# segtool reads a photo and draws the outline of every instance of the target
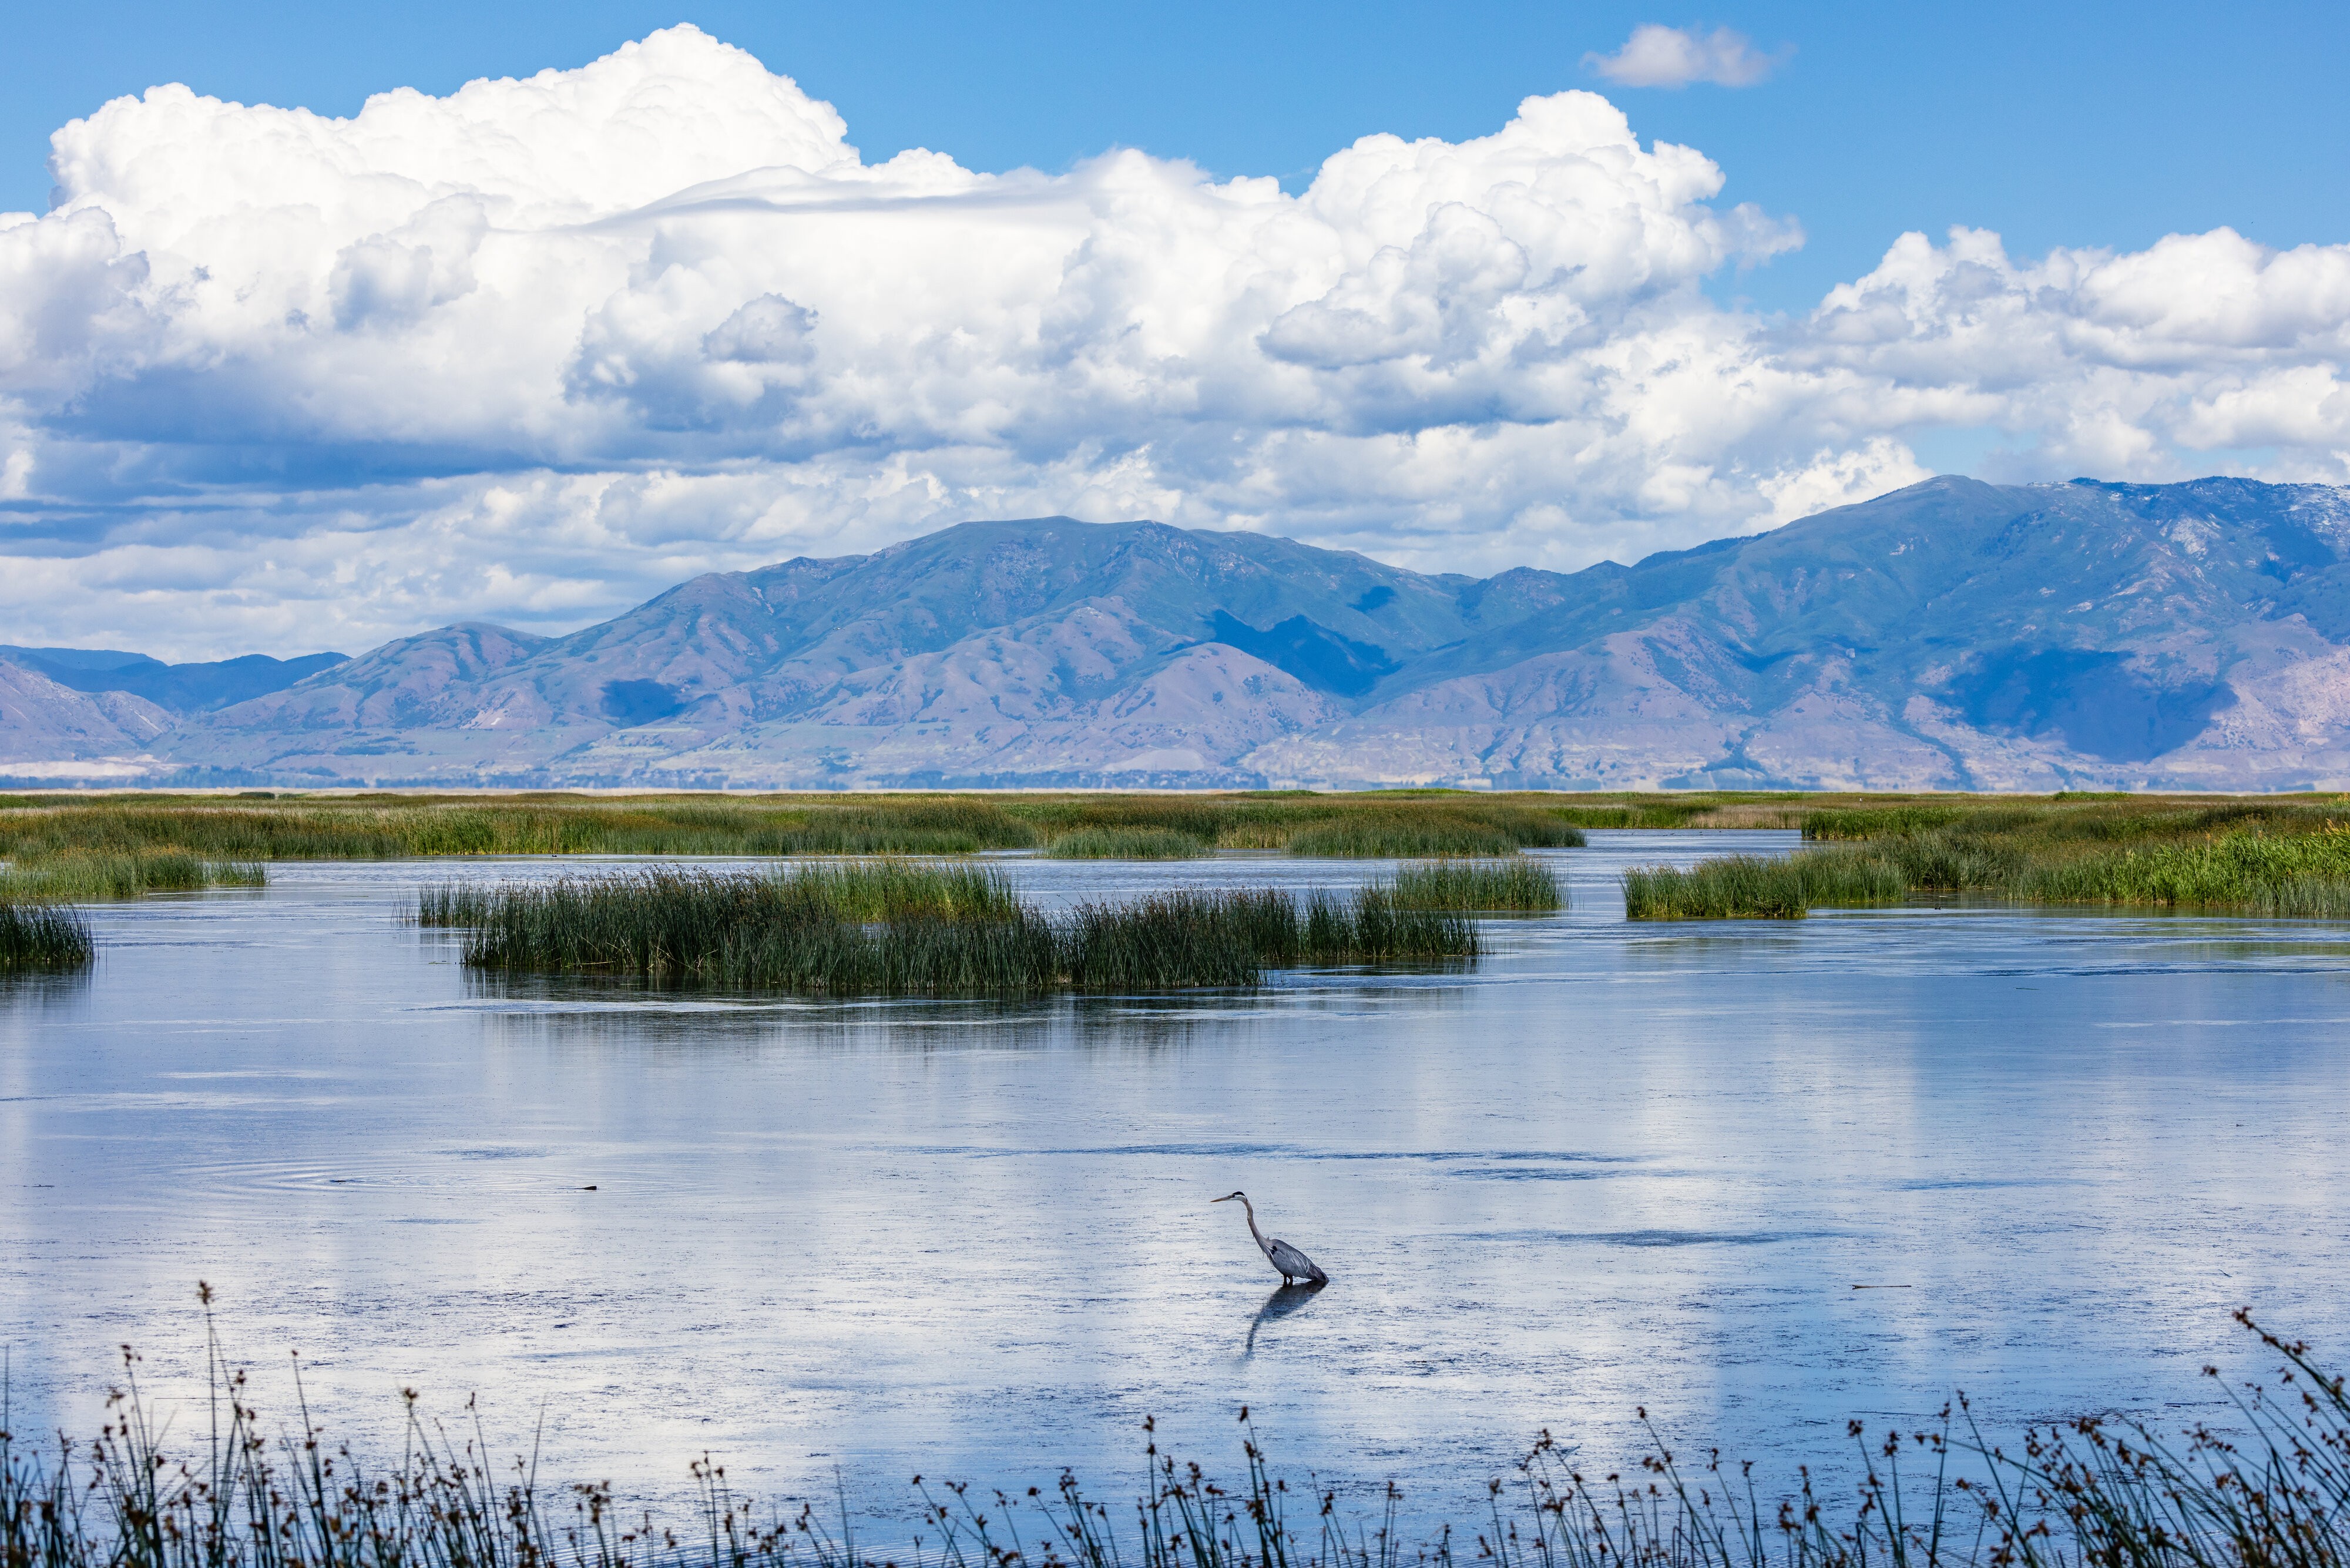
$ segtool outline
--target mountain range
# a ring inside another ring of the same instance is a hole
[[[190,666],[71,650],[0,649],[0,777],[188,784],[708,787],[1461,785],[1470,787],[2162,788],[2251,790],[2340,786],[2350,778],[2350,490],[2215,478],[2164,486],[2092,483],[1999,486],[1947,476],[1753,535],[1565,575],[1523,567],[1487,578],[1423,575],[1266,535],[1055,519],[966,523],[877,553],[698,576],[608,622],[556,639],[473,622],[426,631],[359,654]]]

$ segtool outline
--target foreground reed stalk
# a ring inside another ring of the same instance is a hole
[[[419,896],[419,924],[468,928],[463,961],[484,971],[596,975],[649,984],[701,984],[811,993],[1017,997],[1061,990],[1102,992],[1255,985],[1266,969],[1306,964],[1418,962],[1475,958],[1480,949],[1474,923],[1452,911],[1414,907],[1384,886],[1300,897],[1281,889],[1172,891],[1122,904],[1087,904],[1055,919],[1023,902],[999,870],[880,861],[764,875],[656,869],[601,878],[429,889]]]
[[[1864,1463],[1855,1493],[1838,1500],[1817,1495],[1806,1467],[1794,1493],[1765,1503],[1752,1465],[1684,1468],[1660,1442],[1630,1467],[1587,1472],[1546,1432],[1512,1476],[1489,1482],[1486,1515],[1408,1543],[1398,1535],[1395,1487],[1378,1519],[1347,1518],[1334,1490],[1294,1488],[1274,1469],[1244,1407],[1240,1411],[1242,1474],[1230,1487],[1159,1450],[1145,1421],[1148,1486],[1115,1507],[1087,1496],[1073,1472],[1019,1495],[912,1480],[922,1521],[903,1550],[859,1544],[849,1500],[764,1510],[730,1491],[723,1469],[703,1459],[689,1467],[700,1497],[695,1517],[666,1525],[622,1511],[608,1484],[541,1485],[535,1458],[495,1462],[481,1432],[455,1437],[421,1415],[416,1391],[403,1391],[407,1424],[398,1460],[374,1466],[328,1438],[302,1406],[297,1428],[273,1439],[211,1340],[212,1419],[193,1426],[189,1451],[166,1452],[161,1427],[141,1402],[132,1354],[97,1439],[41,1451],[10,1435],[0,1414],[0,1568],[1397,1568],[1471,1559],[1503,1568],[2338,1568],[2350,1559],[2350,1400],[2302,1345],[2282,1340],[2236,1314],[2281,1361],[2276,1386],[2231,1389],[2237,1430],[2198,1426],[2174,1435],[2126,1418],[2094,1415],[2028,1432],[2014,1452],[1985,1441],[1963,1403],[1926,1431],[1846,1429]]]

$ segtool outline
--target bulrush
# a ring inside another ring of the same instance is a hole
[[[1255,984],[1265,969],[1305,964],[1418,963],[1477,956],[1474,924],[1454,913],[1402,907],[1386,887],[1299,897],[1282,889],[1170,891],[1120,904],[1085,903],[1065,917],[1050,919],[1019,898],[999,869],[882,860],[799,867],[777,874],[659,870],[484,888],[454,885],[423,890],[416,909],[420,925],[466,927],[465,962],[486,971],[594,975],[648,984],[696,984],[816,993],[1010,997],[1055,991],[1139,991]]]

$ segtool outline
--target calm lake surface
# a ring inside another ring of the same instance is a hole
[[[126,1341],[188,1435],[202,1431],[202,1277],[272,1426],[294,1422],[288,1352],[299,1350],[313,1410],[342,1435],[396,1442],[402,1386],[455,1421],[474,1392],[496,1443],[525,1448],[543,1417],[543,1474],[673,1501],[705,1450],[753,1490],[902,1503],[911,1473],[1048,1486],[1065,1464],[1115,1497],[1136,1484],[1146,1415],[1176,1452],[1232,1474],[1243,1402],[1278,1464],[1367,1485],[1399,1480],[1414,1517],[1465,1519],[1544,1427],[1603,1464],[1638,1453],[1642,1404],[1686,1453],[1716,1444],[1789,1484],[1796,1463],[1844,1455],[1846,1418],[1918,1424],[1962,1387],[1991,1430],[2106,1407],[2192,1419],[2218,1399],[2206,1361],[2250,1376],[2267,1364],[2227,1315],[2238,1304],[2333,1353],[2349,1349],[2350,930],[2324,925],[1981,908],[1818,914],[1797,924],[1627,925],[1616,878],[1627,864],[1794,846],[1793,834],[1611,834],[1544,857],[1567,874],[1575,908],[1559,918],[1492,922],[1477,967],[1444,974],[1284,973],[1258,992],[997,1006],[647,996],[469,977],[452,935],[402,923],[417,886],[593,869],[582,860],[279,865],[266,889],[100,909],[101,961],[88,980],[0,987],[0,1314],[16,1431],[92,1430]],[[1127,894],[1174,883],[1351,884],[1388,866],[1232,857],[1175,866],[1004,862],[1041,901]],[[1281,1297],[1227,1190],[1334,1276],[1325,1292]]]

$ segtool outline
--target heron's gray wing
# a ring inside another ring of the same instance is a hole
[[[1268,1241],[1266,1251],[1273,1263],[1287,1277],[1311,1277],[1320,1272],[1313,1262],[1295,1247],[1277,1239]]]

